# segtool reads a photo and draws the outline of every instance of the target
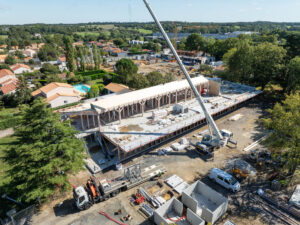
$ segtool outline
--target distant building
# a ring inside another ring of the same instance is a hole
[[[16,64],[14,65],[13,65],[10,67],[12,71],[16,74],[21,74],[25,72],[32,72],[31,68],[27,65],[23,64]]]
[[[42,37],[40,33],[35,33],[34,36],[35,37],[40,39]]]
[[[142,45],[148,42],[137,40],[130,40],[129,43],[131,45],[137,45],[141,44]]]
[[[105,88],[108,92],[108,94],[116,93],[117,94],[125,93],[130,91],[129,87],[125,85],[121,84],[113,83],[111,83],[107,85],[106,84]]]
[[[25,57],[34,57],[37,53],[35,50],[31,49],[26,49],[22,51],[22,52]]]
[[[4,49],[7,48],[7,45],[5,44],[1,45],[0,44],[0,49]]]
[[[6,58],[8,55],[6,54],[4,55],[0,55],[0,63],[4,63]]]
[[[76,91],[74,87],[68,84],[64,83],[53,82],[49,84],[33,92],[32,91],[32,96],[36,98],[37,97],[41,96],[41,97],[45,98],[45,100],[50,106],[52,108],[58,107],[64,105],[70,104],[79,101],[81,97],[80,96],[80,92]]]

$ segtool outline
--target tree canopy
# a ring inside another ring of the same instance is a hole
[[[298,94],[292,95],[287,96],[285,100],[281,104],[279,103],[276,104],[273,109],[267,110],[271,115],[267,118],[262,120],[266,128],[271,130],[272,132],[270,136],[267,141],[275,150],[279,151],[279,153],[283,158],[286,162],[285,166],[289,169],[290,172],[293,172],[300,163],[300,97],[299,92]]]
[[[83,165],[83,155],[84,149],[82,141],[75,137],[76,132],[74,128],[70,126],[68,121],[61,122],[59,114],[53,112],[40,97],[34,101],[32,106],[22,105],[20,113],[21,120],[19,125],[16,129],[16,135],[18,139],[18,143],[11,149],[6,152],[5,159],[10,166],[8,174],[11,178],[10,186],[13,187],[10,194],[15,198],[22,202],[31,202],[38,198],[42,201],[48,198],[58,191],[67,190],[69,186],[68,181],[68,174],[79,171]]]
[[[138,67],[135,65],[133,61],[129,59],[123,58],[116,63],[115,68],[116,66],[116,71],[115,71],[119,76],[121,82],[127,85],[128,85],[132,78],[137,72],[138,71]]]

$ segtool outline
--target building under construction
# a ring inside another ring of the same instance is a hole
[[[86,103],[69,108],[60,110],[64,119],[69,117],[73,119],[73,125],[81,132],[78,137],[93,137],[94,140],[101,145],[103,153],[112,164],[117,161],[121,162],[138,154],[140,154],[202,125],[206,123],[206,118],[201,108],[197,102],[187,80],[182,80],[121,94],[107,95]],[[206,106],[210,114],[215,118],[234,110],[261,93],[254,88],[249,86],[234,83],[217,79],[211,79],[200,76],[192,79],[194,85],[203,98]]]

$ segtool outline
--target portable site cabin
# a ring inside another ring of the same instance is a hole
[[[183,205],[180,201],[173,197],[173,198],[156,210],[155,209],[154,216],[154,223],[157,225],[166,225],[175,223],[178,225],[204,225],[205,221],[203,220],[189,209],[187,209],[187,213],[186,217],[183,217]]]
[[[199,216],[204,220],[209,223],[214,224],[220,217],[224,215],[227,210],[228,204],[228,199],[205,184],[200,181],[194,182],[191,186],[182,192],[182,200],[183,204],[193,211],[193,212]]]

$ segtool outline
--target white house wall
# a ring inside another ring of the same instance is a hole
[[[59,96],[59,97],[49,102],[49,103],[52,109],[53,108],[58,107],[64,105],[70,104],[76,102],[80,101],[79,100],[79,98],[71,96]],[[63,102],[66,101],[67,101],[67,103]]]

